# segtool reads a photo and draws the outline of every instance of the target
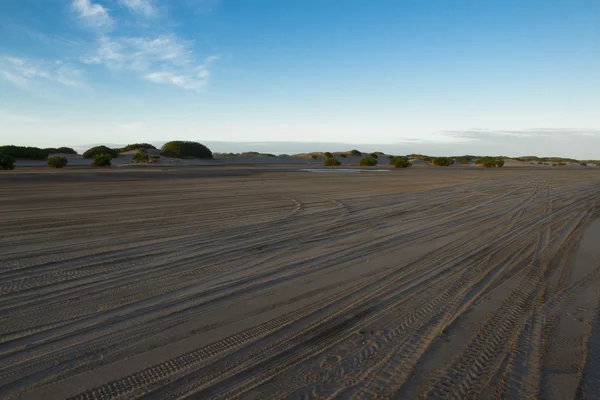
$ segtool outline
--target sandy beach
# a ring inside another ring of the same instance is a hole
[[[546,399],[593,398],[600,393],[600,223],[597,219],[600,171],[532,168],[416,168],[364,173],[313,173],[284,166],[248,168],[239,166],[39,170],[26,168],[0,174],[0,248],[0,399],[333,398],[542,398]]]

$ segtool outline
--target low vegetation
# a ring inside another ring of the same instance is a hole
[[[74,149],[68,147],[50,148],[40,148],[36,147],[22,146],[7,145],[5,146],[0,146],[0,152],[16,159],[20,159],[41,160],[47,159],[50,154],[62,153],[65,154],[78,154]]]
[[[370,153],[370,157],[372,157],[376,159],[378,159],[378,154],[376,153]]]
[[[15,158],[10,155],[3,153],[0,152],[0,169],[3,170],[13,170],[14,168]]]
[[[65,167],[68,163],[68,159],[66,157],[56,155],[58,156],[52,156],[48,157],[48,166],[52,168],[61,168]]]
[[[359,161],[359,165],[362,166],[375,166],[378,164],[378,160],[376,158],[369,156],[363,158]]]
[[[396,168],[407,168],[412,166],[412,164],[407,157],[401,156],[391,156],[389,160],[389,165],[392,165]]]
[[[456,161],[463,165],[469,164],[472,160],[473,159],[469,156],[461,156],[455,158]]]
[[[323,155],[326,158],[333,158],[333,157],[332,153],[328,152],[324,152]]]
[[[136,163],[147,163],[149,160],[150,156],[142,151],[137,151],[139,152],[135,153],[132,159],[133,162]]]
[[[108,154],[113,158],[117,158],[119,155],[119,149],[113,149],[103,145],[99,146],[96,146],[87,150],[83,153],[83,157],[89,159],[95,158],[96,155],[107,154]]]
[[[180,158],[184,158],[188,157],[206,159],[212,159],[213,157],[212,151],[202,144],[197,142],[185,141],[172,141],[164,144],[161,150],[161,154],[169,157]]]
[[[130,144],[118,150],[121,152],[126,152],[134,150],[145,149],[145,150],[150,149],[156,149],[156,147],[151,144],[147,143],[137,143],[133,144]]]
[[[406,158],[420,160],[428,162],[432,162],[433,158],[433,157],[428,156],[421,154],[410,154],[406,156],[408,157]]]
[[[481,165],[486,168],[499,168],[503,166],[505,162],[502,158],[492,157],[481,157],[474,163]]]
[[[362,156],[362,153],[359,151],[355,149],[351,150],[348,154],[352,156]]]
[[[326,167],[331,166],[337,166],[341,165],[341,162],[338,160],[332,157],[328,158],[326,158],[323,165]]]
[[[432,163],[437,166],[449,166],[453,164],[453,159],[450,157],[436,157],[432,159]]]
[[[92,167],[107,167],[111,165],[111,162],[112,158],[111,154],[97,154],[93,156],[93,160],[91,164],[89,165]]]

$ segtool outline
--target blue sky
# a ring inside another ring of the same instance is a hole
[[[269,142],[343,143],[428,153],[434,152],[565,155],[600,160],[600,1],[592,0],[411,0],[1,0],[0,5],[0,143],[47,146],[175,140]]]

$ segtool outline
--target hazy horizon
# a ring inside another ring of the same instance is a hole
[[[550,155],[600,160],[600,67],[598,24],[600,3],[583,0],[514,1],[510,0],[347,1],[342,3],[305,0],[244,2],[231,0],[4,0],[0,5],[0,144],[43,146],[146,142],[154,139],[244,143],[270,143],[272,153],[283,143],[305,143],[320,150],[325,142],[401,153],[400,149],[429,154],[465,154]],[[290,152],[301,144],[281,151]]]

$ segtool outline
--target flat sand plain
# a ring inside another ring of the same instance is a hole
[[[209,168],[36,171],[0,173],[0,399],[228,398],[487,398],[600,398],[600,225],[597,221],[600,192],[600,171],[524,169],[489,170],[428,168],[362,173],[311,173],[272,168]]]

